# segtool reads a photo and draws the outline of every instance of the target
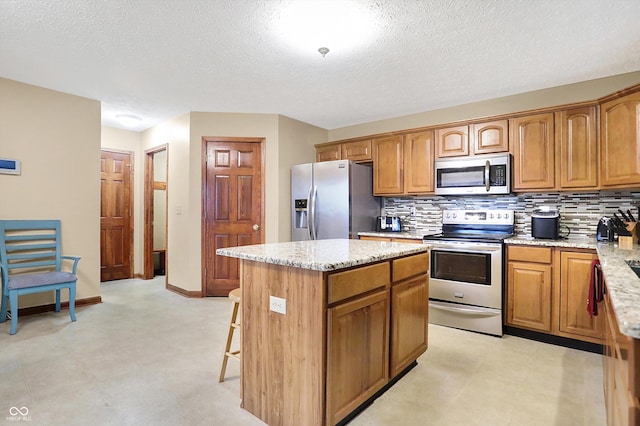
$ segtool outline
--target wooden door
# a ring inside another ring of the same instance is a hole
[[[390,378],[394,377],[404,369],[419,356],[427,350],[428,342],[428,279],[425,274],[414,279],[393,286],[391,292],[391,333],[390,356]]]
[[[133,233],[131,215],[133,190],[132,189],[132,153],[116,152],[101,150],[101,214],[100,225],[101,281],[131,278],[132,274]]]
[[[436,157],[439,158],[463,156],[469,155],[469,146],[468,139],[469,127],[465,125],[439,129],[435,130],[436,150]]]
[[[513,190],[518,191],[540,189],[555,189],[555,173],[554,118],[553,113],[546,113],[510,119],[509,123],[510,139],[514,163],[513,170]]]
[[[599,343],[603,337],[602,315],[591,317],[587,311],[586,306],[590,285],[592,260],[597,259],[597,254],[562,251],[560,269],[560,311],[559,332],[566,333],[593,338]]]
[[[557,163],[557,174],[561,188],[597,188],[597,172],[598,168],[597,159],[596,112],[596,107],[585,107],[569,110],[555,112]]]
[[[434,138],[433,131],[423,131],[425,132],[411,133],[404,136],[404,188],[406,193],[411,194],[433,192],[434,181],[433,162]]]
[[[404,189],[403,158],[403,137],[400,135],[376,139],[373,142],[374,195],[398,195],[403,193]]]
[[[470,145],[472,149],[472,154],[483,154],[504,152],[508,152],[509,148],[508,141],[508,119],[494,121],[474,124],[471,127],[472,135]]]
[[[372,139],[367,139],[365,140],[342,143],[342,153],[341,158],[343,159],[357,161],[370,161],[372,158]]]
[[[507,301],[507,324],[551,333],[551,312],[552,308],[551,299],[552,286],[551,275],[551,265],[531,263],[508,262]]]
[[[327,424],[334,425],[377,392],[388,382],[389,359],[388,355],[389,329],[389,291],[385,290],[327,309],[327,383],[326,408]]]
[[[637,186],[640,182],[640,163],[638,159],[640,155],[640,91],[602,104],[600,110],[600,126],[601,166],[600,170],[601,178],[602,187]]]
[[[341,153],[342,153],[342,144],[333,144],[335,145],[323,146],[318,146],[316,149],[316,161],[318,162],[339,160],[342,159]]]
[[[263,139],[229,138],[203,138],[205,153],[203,216],[203,290],[207,296],[227,296],[230,290],[239,287],[239,259],[216,255],[216,249],[222,248],[264,243],[263,220],[263,182],[262,159]]]

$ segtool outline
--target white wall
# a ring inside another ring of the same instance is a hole
[[[101,109],[98,101],[54,91],[6,79],[0,77],[0,156],[18,159],[22,161],[22,173],[18,175],[0,175],[0,219],[60,219],[62,223],[62,254],[82,256],[78,266],[77,299],[98,297],[100,293],[100,119]],[[20,307],[35,306],[54,302],[54,294],[50,293],[29,295],[20,298]],[[63,298],[68,298],[67,293],[63,291]]]

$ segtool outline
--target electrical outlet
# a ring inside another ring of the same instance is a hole
[[[286,299],[281,298],[273,296],[270,296],[269,300],[270,302],[270,310],[281,314],[286,315]]]
[[[413,216],[416,214],[416,210],[415,206],[411,206],[410,209],[410,215]]]

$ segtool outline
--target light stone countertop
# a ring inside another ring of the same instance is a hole
[[[362,231],[364,232],[358,232],[358,236],[384,237],[385,238],[396,238],[411,239],[422,240],[424,235],[427,233],[423,231],[411,231],[389,232]]]
[[[577,248],[584,249],[591,249],[595,250],[597,241],[593,238],[579,237],[570,237],[563,239],[552,240],[550,239],[536,239],[528,235],[524,236],[515,236],[504,240],[505,244],[524,245],[530,245],[552,247]]]
[[[419,244],[357,240],[353,239],[333,239],[324,240],[289,242],[254,245],[216,249],[216,253],[220,255],[261,262],[320,271],[332,271],[384,260],[406,255],[415,254],[428,251],[430,246]]]

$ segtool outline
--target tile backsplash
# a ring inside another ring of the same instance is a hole
[[[442,210],[455,209],[511,209],[515,211],[515,235],[531,235],[531,214],[534,209],[543,206],[558,209],[560,213],[560,233],[565,236],[569,231],[571,236],[595,237],[598,220],[603,216],[611,217],[619,208],[626,212],[628,208],[639,220],[640,191],[615,191],[532,193],[526,193],[502,196],[427,196],[389,197],[384,199],[385,215],[401,216],[404,230],[419,230],[429,234],[441,231]],[[411,215],[412,207],[415,208],[415,214]]]

